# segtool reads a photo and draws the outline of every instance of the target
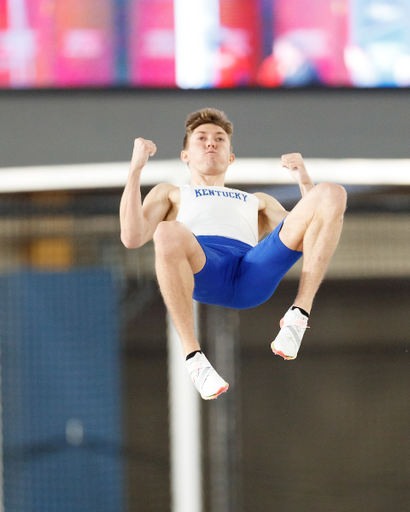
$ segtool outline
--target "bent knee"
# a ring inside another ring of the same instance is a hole
[[[190,231],[184,225],[177,221],[161,221],[158,225],[154,233],[153,238],[156,252],[160,251],[167,254],[174,254],[174,255],[180,251],[186,252],[186,247],[189,242],[192,235]]]
[[[158,225],[154,233],[153,238],[154,244],[158,246],[167,245],[165,246],[176,244],[179,237],[180,223],[176,221],[161,221]]]
[[[322,200],[325,201],[328,206],[336,210],[344,212],[346,205],[347,199],[347,195],[346,191],[344,187],[340,185],[328,182],[323,182],[314,187],[317,188]]]

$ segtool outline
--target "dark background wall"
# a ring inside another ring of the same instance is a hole
[[[1,144],[0,167],[35,165],[127,161],[131,155],[133,138],[140,136],[154,140],[158,147],[157,159],[178,157],[182,140],[186,115],[192,111],[205,106],[213,106],[225,111],[234,124],[234,149],[237,157],[277,157],[286,152],[299,151],[306,157],[363,158],[408,158],[408,135],[410,127],[410,90],[289,90],[145,91],[127,90],[45,91],[1,91],[0,96],[0,138]]]
[[[205,467],[210,463],[211,444],[215,442],[216,426],[210,420],[213,411],[229,398],[236,402],[238,419],[237,444],[239,455],[238,467],[240,484],[235,490],[241,505],[234,512],[300,512],[410,512],[409,464],[410,442],[407,432],[410,424],[409,392],[410,344],[405,323],[399,320],[409,307],[409,279],[395,280],[376,279],[372,280],[325,280],[315,302],[314,312],[298,358],[292,363],[273,356],[269,346],[278,329],[278,321],[295,296],[298,282],[284,279],[269,302],[254,309],[240,311],[238,345],[239,357],[236,386],[216,401],[202,403],[203,447]],[[167,386],[164,326],[165,310],[161,298],[153,296],[144,309],[127,322],[126,403],[132,404],[128,409],[129,442],[137,457],[129,459],[130,511],[168,510],[168,438],[166,434]],[[201,344],[209,356],[211,343],[207,326],[208,306],[201,306]],[[208,501],[211,492],[209,474],[205,471],[205,512],[216,512]],[[147,378],[156,385],[146,386]]]

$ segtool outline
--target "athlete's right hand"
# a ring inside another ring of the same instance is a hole
[[[152,141],[141,138],[137,138],[134,142],[134,147],[131,162],[131,170],[141,170],[146,164],[149,158],[155,154],[157,150],[156,145]]]

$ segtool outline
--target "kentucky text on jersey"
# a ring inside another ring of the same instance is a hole
[[[243,200],[245,203],[247,199],[247,194],[242,193],[238,192],[228,191],[224,191],[205,189],[195,189],[195,197],[208,196],[215,196],[215,195],[219,196],[228,197],[236,199]]]

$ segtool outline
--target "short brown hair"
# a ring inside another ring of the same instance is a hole
[[[224,112],[213,108],[203,108],[188,115],[186,122],[186,130],[183,145],[183,149],[186,150],[188,146],[190,137],[195,129],[199,126],[210,123],[221,127],[227,134],[231,142],[231,152],[232,150],[232,142],[233,126]]]

